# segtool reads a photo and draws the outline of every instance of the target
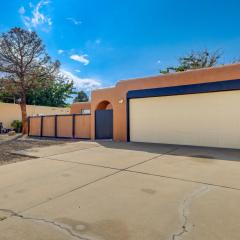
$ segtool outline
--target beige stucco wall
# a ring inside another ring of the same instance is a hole
[[[180,144],[188,145],[205,146],[217,147],[236,148],[240,149],[240,110],[239,106],[240,98],[240,91],[227,91],[225,92],[207,93],[176,96],[158,97],[134,99],[130,99],[130,135],[131,141],[159,143]]]
[[[13,120],[21,120],[21,112],[20,107],[18,104],[0,103],[0,122],[2,122],[5,128],[6,127],[10,127],[11,124]],[[61,108],[53,107],[39,106],[27,105],[27,112],[28,116],[39,115],[45,115],[64,114],[69,114],[70,112],[70,108]]]

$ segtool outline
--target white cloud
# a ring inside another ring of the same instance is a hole
[[[66,18],[67,20],[71,22],[75,25],[79,25],[82,24],[82,21],[77,20],[73,18]]]
[[[80,73],[81,71],[79,69],[75,69],[75,72]]]
[[[42,8],[50,3],[48,0],[40,0],[34,7],[34,5],[30,3],[29,6],[33,9],[31,13],[31,16],[28,16],[24,15],[25,13],[26,12],[24,7],[21,7],[19,10],[22,20],[25,26],[30,30],[39,26],[45,26],[49,27],[52,25],[52,21],[51,18],[42,12]]]
[[[73,54],[75,55],[71,55],[70,58],[70,59],[83,63],[84,65],[88,65],[90,62],[88,58],[87,60],[88,55],[85,54],[81,55]]]
[[[161,64],[161,61],[159,60],[158,59],[157,64]]]
[[[22,14],[21,15],[25,13],[25,8],[22,6],[21,6],[18,11],[20,13],[18,14]]]
[[[72,80],[74,83],[74,85],[78,91],[79,90],[90,91],[101,87],[101,82],[99,80],[92,78],[82,78],[75,75],[70,72],[65,70],[61,70],[61,74],[63,75],[70,80]]]
[[[65,53],[64,52],[64,50],[60,49],[56,52],[59,54]]]

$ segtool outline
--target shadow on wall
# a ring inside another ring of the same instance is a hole
[[[199,158],[208,160],[212,160],[216,159],[217,160],[240,161],[240,150],[234,149],[219,148],[205,147],[187,146],[181,145],[159,144],[149,143],[141,143],[129,142],[125,143],[123,142],[101,141],[97,141],[100,145],[107,148],[116,149],[129,150],[138,151],[142,151],[147,152],[172,156],[179,156]]]
[[[96,109],[97,110],[108,110],[112,109],[112,104],[108,101],[103,101],[99,103]]]

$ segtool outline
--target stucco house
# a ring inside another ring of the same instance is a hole
[[[76,125],[76,118],[80,120],[83,115],[85,118],[83,126],[86,126],[86,121],[89,121],[88,128],[88,133],[83,136],[93,139],[102,139],[109,138],[115,141],[126,141],[159,143],[192,145],[213,147],[240,148],[240,111],[238,105],[240,101],[240,64],[232,64],[223,66],[188,71],[184,72],[120,81],[112,88],[99,89],[92,92],[91,97],[91,102],[85,103],[76,103],[71,106],[71,113],[68,127],[68,135],[64,137],[75,137],[76,127],[80,129],[82,127]],[[30,135],[39,135],[39,131],[34,134],[30,127]],[[77,134],[80,139],[82,134]]]

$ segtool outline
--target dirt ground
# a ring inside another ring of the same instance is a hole
[[[19,135],[11,137],[10,137],[6,135],[0,135],[0,166],[6,164],[27,160],[33,157],[22,156],[24,155],[22,155],[12,154],[11,151],[23,150],[32,148],[37,147],[43,147],[47,146],[63,144],[67,142],[67,140],[45,139],[29,138],[25,136],[21,136]]]

